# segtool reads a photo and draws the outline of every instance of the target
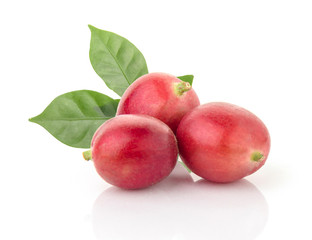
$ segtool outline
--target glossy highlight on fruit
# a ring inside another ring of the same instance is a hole
[[[245,109],[232,104],[219,102],[204,104],[194,109],[183,118],[177,130],[177,136],[180,154],[181,158],[188,168],[201,177],[214,182],[231,182],[242,178],[253,173],[263,166],[268,156],[270,148],[270,138],[268,130],[261,120],[253,114]]]
[[[200,104],[199,99],[189,83],[183,81],[172,75],[164,73],[149,73],[139,78],[126,90],[119,103],[117,111],[117,115],[126,114],[145,114],[156,118],[167,124],[173,131],[175,133],[178,126],[181,120],[185,114]]]
[[[134,115],[130,114],[118,116],[107,121],[96,131],[92,140],[91,147],[92,157],[96,170],[103,179],[109,183],[118,187],[128,189],[136,189],[148,187],[160,181],[169,175],[176,164],[178,151],[176,139],[170,128],[162,122],[152,117],[143,115]]]

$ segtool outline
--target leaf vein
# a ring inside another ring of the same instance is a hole
[[[47,119],[37,120],[36,122],[54,121],[86,121],[103,120],[108,120],[111,118],[109,117],[96,117],[92,118],[63,118],[51,119]]]
[[[105,42],[104,45],[117,64],[122,73],[124,77],[130,86],[130,84],[131,84],[125,73],[120,64],[117,58],[113,55],[111,51],[107,45],[108,45],[108,41],[106,46]],[[109,40],[111,39],[110,37]]]

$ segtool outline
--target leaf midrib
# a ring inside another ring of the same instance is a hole
[[[117,64],[123,75],[129,85],[131,85],[131,84],[126,75],[124,71],[119,63],[117,59],[112,53],[106,44],[104,42],[104,45],[110,54],[113,58]],[[121,47],[121,46],[122,45],[118,46]]]
[[[92,118],[88,117],[90,118],[65,118],[49,119],[40,119],[38,120],[34,118],[35,119],[29,119],[30,121],[37,122],[55,121],[85,121],[102,120],[108,120],[112,118],[110,117],[96,117]]]

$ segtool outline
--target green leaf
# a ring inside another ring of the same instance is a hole
[[[102,78],[108,87],[121,96],[128,87],[139,77],[148,73],[147,65],[143,55],[133,44],[126,39],[114,33],[102,30],[89,25],[91,32],[91,39],[89,56],[92,66],[97,74]]]
[[[119,100],[115,100],[105,95],[98,92],[87,90],[81,90],[77,91],[69,92],[59,96],[53,100],[41,114],[28,120],[42,126],[56,138],[63,143],[70,146],[80,148],[89,148],[94,133],[100,125],[109,119],[115,116]]]
[[[192,85],[194,76],[192,75],[186,75],[178,77],[180,80],[190,83],[190,85]]]

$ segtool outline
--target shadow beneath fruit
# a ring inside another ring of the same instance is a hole
[[[204,239],[226,240],[231,239],[249,240],[254,239],[260,234],[266,223],[268,216],[268,205],[264,197],[261,193],[253,184],[246,180],[242,180],[229,184],[217,184],[202,180],[195,182],[182,166],[178,164],[171,175],[167,179],[156,185],[146,189],[135,191],[127,191],[112,187],[103,192],[97,199],[94,204],[92,212],[92,222],[94,231],[97,239],[114,240],[134,239],[139,240],[151,240]]]
[[[287,187],[293,179],[293,175],[292,170],[291,168],[284,165],[275,165],[271,164],[270,166],[265,166],[258,172],[260,173],[253,174],[247,177],[249,179],[253,182],[259,183],[261,187],[261,189],[271,190],[280,189],[284,187]]]

